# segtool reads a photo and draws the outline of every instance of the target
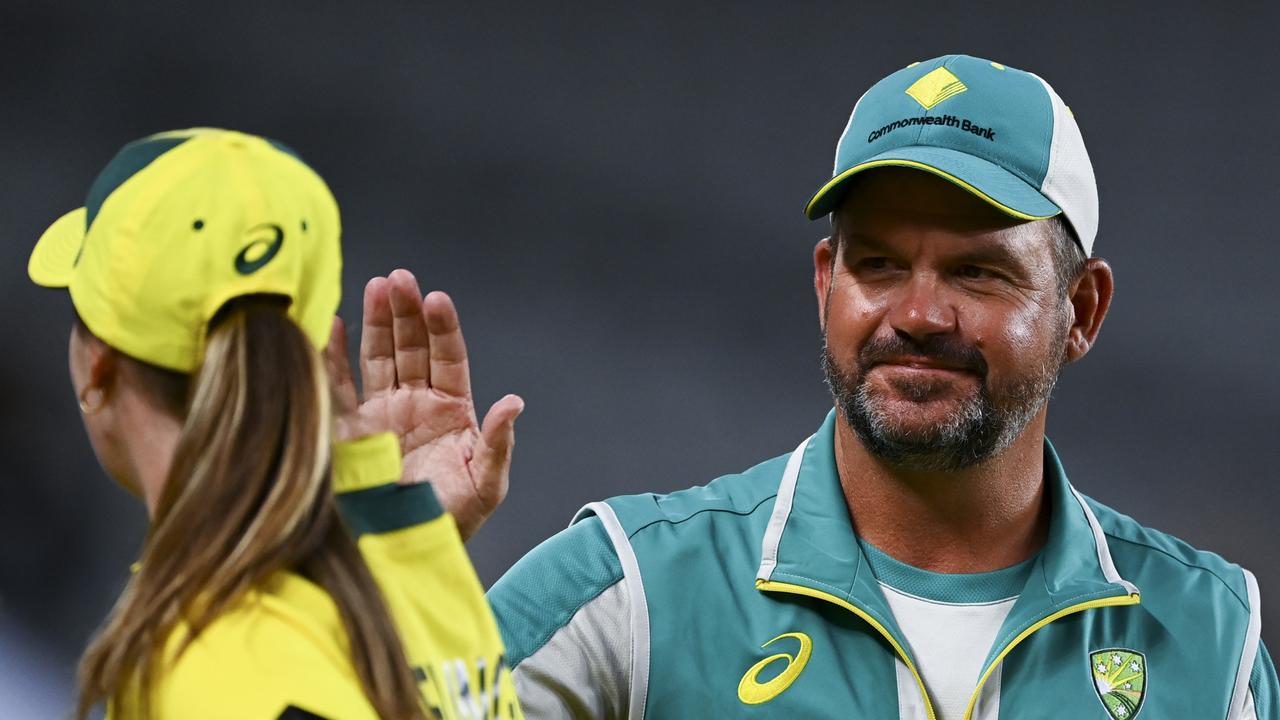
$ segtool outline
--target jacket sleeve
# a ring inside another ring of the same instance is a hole
[[[483,711],[485,717],[522,718],[499,632],[479,580],[466,553],[452,516],[444,511],[429,483],[400,485],[401,459],[398,439],[389,432],[337,445],[334,454],[334,487],[341,512],[396,621],[407,654],[414,663],[430,707],[445,718],[464,717]]]
[[[599,519],[592,517],[577,523],[542,543],[511,568],[491,589],[488,596],[507,647],[515,682],[527,718],[574,718],[627,719],[631,678],[631,608],[622,566]]]

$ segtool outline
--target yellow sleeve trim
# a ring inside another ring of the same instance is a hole
[[[344,493],[362,490],[397,482],[402,478],[403,470],[399,441],[395,433],[385,432],[335,444],[333,454],[333,479],[335,492]]]

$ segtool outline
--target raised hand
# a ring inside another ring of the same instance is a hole
[[[346,332],[340,319],[336,319],[326,358],[334,394],[337,438],[348,439],[387,429],[399,435],[404,462],[402,483],[431,482],[444,507],[454,515],[463,539],[470,537],[506,497],[514,438],[514,422],[525,406],[517,395],[505,395],[490,408],[482,424],[478,423],[470,384],[468,359],[456,309],[447,294],[437,291],[422,297],[415,277],[400,268],[387,277],[372,278],[365,288],[360,363],[364,386],[363,401],[358,395],[346,353]]]

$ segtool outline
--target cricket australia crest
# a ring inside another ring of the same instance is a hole
[[[1094,688],[1101,702],[1112,720],[1132,720],[1141,711],[1146,689],[1146,660],[1144,655],[1137,651],[1120,647],[1092,652],[1089,656]]]

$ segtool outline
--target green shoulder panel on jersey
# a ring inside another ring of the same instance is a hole
[[[629,538],[654,523],[681,524],[702,513],[728,513],[736,515],[748,515],[754,512],[765,502],[773,499],[777,493],[779,476],[789,456],[784,455],[761,463],[741,473],[720,477],[703,486],[698,486],[663,495],[650,493],[611,498],[607,501],[616,513]]]
[[[749,623],[698,622],[690,617],[713,606],[720,610],[762,602],[753,577],[760,560],[761,543],[789,456],[781,456],[737,474],[720,477],[707,484],[664,495],[648,494],[619,497],[586,506],[579,514],[577,522],[598,522],[604,527],[624,569],[631,612],[630,677],[629,711],[632,717],[683,717],[692,706],[703,714],[720,716],[719,709],[704,693],[739,683],[742,668],[725,660],[720,651],[726,645],[747,643],[753,656],[759,643],[779,633],[770,626],[771,635]],[[733,597],[722,607],[716,599]]]
[[[1143,526],[1131,517],[1086,497],[1109,541],[1119,541],[1124,544],[1111,544],[1113,553],[1126,556],[1125,545],[1140,554],[1148,562],[1163,562],[1168,565],[1161,577],[1193,575],[1207,575],[1217,579],[1224,591],[1228,591],[1239,602],[1246,613],[1250,610],[1246,582],[1241,567],[1214,553],[1197,549],[1182,540],[1162,532]],[[1141,582],[1136,578],[1142,573],[1131,571],[1127,574],[1122,567],[1122,574],[1132,575],[1135,582],[1146,591],[1151,581]],[[1162,561],[1157,556],[1167,558]]]
[[[579,610],[624,577],[623,566],[602,521],[587,509],[577,515],[572,525],[534,548],[501,577],[486,595],[495,613],[512,668],[539,650],[558,630],[567,625]],[[722,477],[708,484],[664,495],[650,493],[617,497],[608,500],[628,536],[656,524],[678,525],[701,513],[712,512],[746,515],[777,494],[777,476],[786,460],[784,456],[755,466],[741,474]]]
[[[1214,553],[1198,549],[1171,535],[1146,527],[1124,514],[1086,497],[1102,529],[1119,572],[1142,589],[1142,608],[1134,612],[1129,624],[1134,627],[1147,626],[1143,634],[1150,644],[1176,630],[1178,644],[1196,648],[1200,667],[1211,658],[1236,674],[1234,689],[1225,689],[1220,685],[1199,687],[1191,678],[1200,678],[1190,667],[1171,673],[1171,658],[1163,659],[1163,675],[1183,675],[1182,690],[1199,695],[1228,692],[1233,713],[1244,707],[1246,691],[1252,691],[1257,720],[1278,720],[1276,704],[1277,680],[1269,655],[1260,642],[1260,603],[1256,580],[1244,569]]]
[[[623,578],[623,569],[599,520],[590,519],[572,525],[539,545],[514,565],[488,592],[487,597],[496,617],[506,647],[509,667],[514,668],[539,649],[585,605]]]

